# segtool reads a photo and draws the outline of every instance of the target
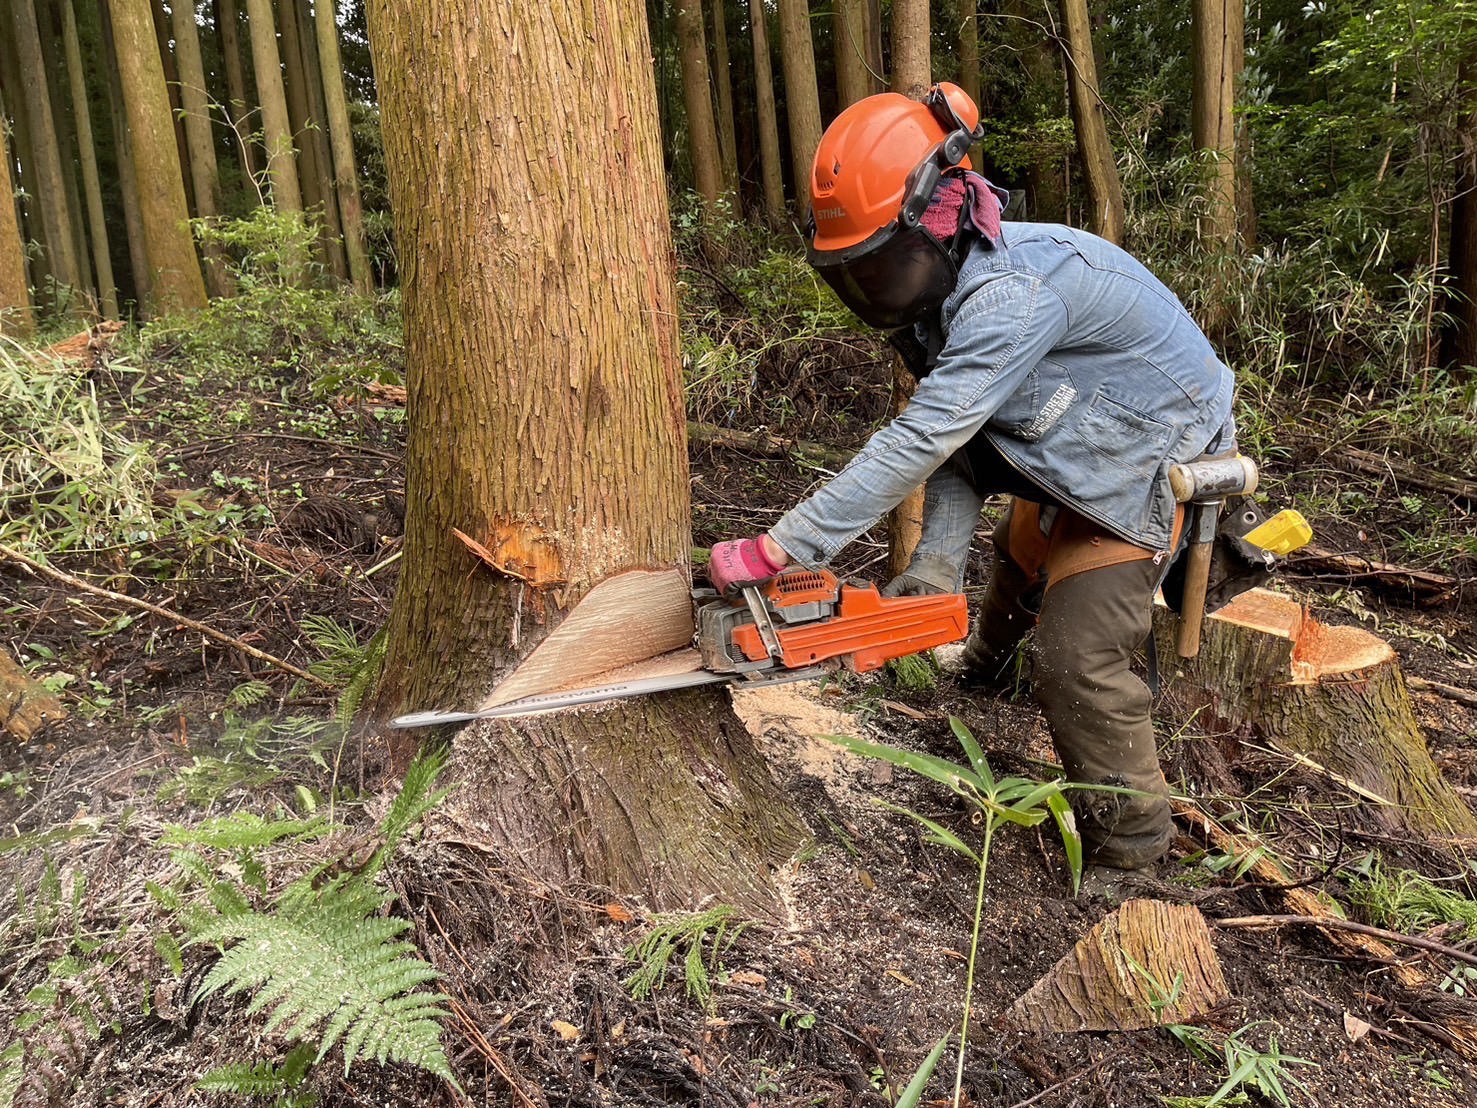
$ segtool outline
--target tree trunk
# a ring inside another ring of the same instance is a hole
[[[281,211],[298,212],[303,211],[303,194],[300,183],[274,22],[271,0],[245,0],[267,157],[267,171],[273,204]]]
[[[781,226],[785,216],[783,177],[766,10],[763,0],[749,0],[755,73],[755,92],[765,213],[771,227]]]
[[[0,95],[8,107],[11,168],[14,175],[12,196],[16,207],[20,240],[25,245],[24,266],[27,272],[27,287],[36,293],[36,309],[43,307],[42,294],[49,272],[44,251],[33,251],[32,246],[43,239],[36,208],[33,183],[35,158],[31,150],[30,133],[23,96],[19,85],[20,61],[7,7],[0,5]]]
[[[109,244],[84,71],[82,65],[73,0],[60,0],[62,10],[64,47],[79,149],[81,172],[86,199],[88,222],[101,311],[106,319],[118,319],[119,306]]]
[[[317,43],[323,80],[325,115],[330,140],[333,169],[333,180],[350,278],[358,291],[368,295],[373,289],[373,277],[368,256],[363,225],[362,211],[339,45],[339,35],[333,0],[316,0],[315,11]]]
[[[1180,659],[1170,693],[1178,707],[1206,730],[1233,733],[1245,730],[1331,777],[1371,804],[1370,812],[1389,830],[1452,836],[1477,835],[1477,820],[1439,775],[1414,716],[1396,655],[1384,641],[1358,628],[1326,626],[1312,619],[1297,602],[1287,596],[1258,589],[1245,593],[1204,622],[1202,647],[1196,659]],[[1165,620],[1161,620],[1161,644],[1170,644]],[[1160,649],[1160,657],[1174,657],[1171,649]]]
[[[308,0],[283,0],[296,8],[299,41],[311,124],[304,135],[305,142],[311,143],[320,176],[320,192],[322,199],[322,224],[319,240],[325,255],[329,270],[338,280],[347,281],[349,274],[343,243],[343,235],[326,122],[326,106],[323,74]]]
[[[736,210],[739,204],[739,173],[733,92],[727,33],[726,0],[711,0],[713,15],[713,50],[717,104],[716,122],[725,189],[730,195]],[[734,215],[742,214],[735,210]]]
[[[717,131],[713,113],[702,5],[702,0],[674,0],[674,15],[678,39],[681,74],[695,189],[710,212],[723,190],[723,176]]]
[[[29,336],[35,328],[25,266],[25,245],[20,232],[12,173],[12,163],[6,131],[4,112],[0,110],[0,160],[4,164],[0,172],[0,335]]]
[[[1125,214],[1121,182],[1106,125],[1104,103],[1101,96],[1091,36],[1086,0],[1061,0],[1065,37],[1069,98],[1075,127],[1077,144],[1091,210],[1088,225],[1090,230],[1111,242],[1122,244]]]
[[[66,180],[63,173],[58,124],[54,117],[34,6],[29,0],[10,4],[20,69],[19,83],[29,127],[34,177],[33,186],[43,248],[46,252],[49,272],[56,284],[55,307],[77,310],[81,304],[70,294],[79,287],[80,275],[72,217],[66,202]]]
[[[1236,151],[1235,188],[1239,245],[1242,250],[1255,250],[1258,236],[1258,223],[1253,175],[1253,155],[1250,124],[1241,108],[1244,104],[1244,76],[1246,55],[1245,38],[1245,7],[1244,3],[1232,4],[1227,11],[1227,46],[1231,56],[1231,79],[1233,91],[1234,129]]]
[[[189,164],[189,147],[183,115],[183,106],[178,69],[170,43],[172,37],[168,19],[159,0],[151,0],[150,12],[170,105],[171,118],[174,127],[177,151],[188,208],[192,212],[196,212],[196,202],[193,193],[193,179]]]
[[[170,105],[150,12],[150,0],[109,0],[115,48],[128,131],[132,140],[132,156],[149,286],[147,306],[150,315],[200,308],[208,301],[188,222],[188,208],[170,116]]]
[[[239,11],[235,0],[214,0],[216,25],[226,82],[228,102],[225,107],[226,114],[236,136],[233,142],[244,173],[256,184],[259,171],[257,145],[252,136],[256,128],[251,118],[240,37]]]
[[[1046,103],[1045,113],[1038,111],[1030,122],[1033,129],[1039,129],[1043,113],[1049,121],[1061,116],[1065,100],[1062,53],[1050,40],[1030,29],[1031,23],[1040,19],[1039,10],[1020,0],[1004,0],[1005,13],[1010,17],[1008,26],[1016,29],[1011,41],[1018,51],[1031,100]],[[1039,222],[1067,222],[1067,177],[1063,155],[1049,143],[1038,140],[1031,144],[1030,160],[1026,167],[1026,218]]]
[[[981,85],[978,28],[978,0],[960,0],[958,11],[959,27],[958,45],[959,61],[959,85],[979,107],[981,97]]]
[[[1441,361],[1450,366],[1477,366],[1477,47],[1470,47],[1460,63],[1458,74],[1458,91],[1462,104],[1460,123],[1463,141],[1456,159],[1456,177],[1450,215],[1450,239],[1448,268],[1451,278],[1446,310],[1448,321],[1443,329]]]
[[[313,139],[311,115],[298,21],[296,0],[277,0],[277,25],[281,32],[280,52],[284,74],[284,84],[290,129],[297,152],[298,179],[304,208],[320,219],[323,202],[323,178],[318,161],[316,144]],[[323,262],[327,260],[320,242],[319,252]]]
[[[88,242],[86,212],[78,167],[76,130],[70,103],[70,87],[67,74],[62,22],[53,0],[34,0],[49,99],[56,128],[66,192],[65,201],[73,237],[73,256],[76,262],[78,279],[78,311],[86,313],[95,312],[99,303]]]
[[[886,90],[887,84],[884,74],[886,73],[882,37],[882,17],[880,0],[864,0],[865,5],[864,18],[864,28],[869,76],[869,93],[877,93]]]
[[[932,84],[931,65],[931,26],[928,0],[894,0],[892,12],[892,71],[890,85],[891,90],[914,99],[920,99]]]
[[[121,199],[124,217],[134,301],[140,305],[148,303],[150,292],[148,261],[137,186],[137,178],[120,74],[110,6],[111,0],[103,0],[98,5],[108,80],[108,87]]]
[[[446,0],[434,6],[372,0],[367,9],[380,92],[387,167],[402,265],[409,423],[405,555],[375,711],[474,702],[522,659],[598,581],[633,567],[686,566],[691,535],[672,251],[643,6],[630,0],[491,5],[475,0]],[[691,905],[710,895],[759,912],[773,905],[766,868],[787,858],[801,836],[797,819],[719,694],[695,691],[463,730],[456,743],[456,764],[467,786],[445,813],[463,842],[483,842],[549,880],[574,879],[647,895],[655,906]],[[466,530],[520,572],[518,577],[481,566],[452,532]],[[425,136],[457,134],[458,143],[438,147]]]
[[[1192,146],[1202,159],[1207,202],[1200,223],[1200,234],[1207,247],[1219,254],[1235,249],[1237,226],[1236,202],[1235,75],[1242,66],[1235,57],[1232,34],[1242,23],[1242,0],[1193,0],[1192,13],[1193,54],[1192,103]]]
[[[795,187],[797,215],[803,225],[810,210],[810,178],[813,159],[823,131],[808,6],[807,0],[778,0],[780,43],[789,127],[790,151]]]
[[[872,93],[872,76],[868,68],[866,30],[866,0],[834,0],[834,42],[839,108],[845,108]]]
[[[194,2],[175,1],[172,8],[176,58],[180,79],[180,92],[196,215],[202,219],[215,219],[221,212],[221,193],[212,121],[210,117],[209,98],[201,56]],[[227,269],[224,253],[219,246],[211,244],[204,247],[206,284],[210,295],[218,297],[230,296],[234,290],[234,283]]]

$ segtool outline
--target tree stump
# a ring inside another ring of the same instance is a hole
[[[1390,830],[1456,837],[1477,836],[1477,819],[1443,779],[1430,757],[1421,729],[1415,720],[1397,656],[1386,642],[1360,628],[1329,626],[1316,621],[1298,601],[1281,594],[1253,588],[1205,620],[1201,650],[1195,659],[1177,659],[1173,649],[1173,620],[1165,611],[1157,622],[1159,657],[1177,663],[1166,691],[1174,704],[1207,730],[1249,734],[1330,776],[1373,805],[1375,816]]]
[[[9,733],[20,742],[28,742],[46,725],[66,718],[67,713],[59,698],[42,684],[34,680],[5,653],[0,650],[0,729]]]
[[[1130,899],[1093,928],[1055,967],[1015,1001],[1004,1017],[1009,1025],[1038,1032],[1123,1031],[1191,1021],[1229,997],[1228,989],[1203,916],[1194,906],[1169,904],[1149,899]]]

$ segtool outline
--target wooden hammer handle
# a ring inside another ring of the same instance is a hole
[[[1209,573],[1213,542],[1193,543],[1186,553],[1185,578],[1176,644],[1177,654],[1183,658],[1192,658],[1198,654],[1203,620],[1205,612]]]

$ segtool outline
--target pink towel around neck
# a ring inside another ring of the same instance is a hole
[[[1001,235],[1001,214],[1005,200],[998,189],[980,175],[971,171],[959,176],[944,177],[935,190],[929,206],[921,217],[921,224],[942,242],[947,243],[958,230],[959,214],[968,188],[972,196],[971,220],[977,230],[992,243],[998,243]]]

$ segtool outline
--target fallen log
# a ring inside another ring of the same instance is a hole
[[[1435,472],[1402,460],[1352,447],[1343,447],[1335,454],[1335,460],[1353,470],[1375,476],[1394,478],[1399,483],[1443,494],[1472,503],[1477,503],[1477,484]]]
[[[1289,558],[1288,569],[1295,573],[1307,575],[1332,575],[1348,580],[1370,581],[1390,591],[1398,590],[1407,592],[1424,603],[1432,604],[1443,603],[1451,599],[1461,587],[1462,581],[1455,577],[1371,559],[1360,555],[1338,552],[1310,544],[1295,553]]]
[[[1004,1017],[1009,1026],[1039,1032],[1122,1031],[1193,1021],[1230,996],[1205,920],[1197,908],[1189,905],[1173,905],[1150,899],[1131,899],[1105,918],[1047,973],[1014,1002]]]
[[[1195,659],[1176,659],[1171,645],[1174,620],[1165,611],[1158,620],[1159,656],[1176,660],[1165,691],[1170,704],[1206,730],[1248,734],[1327,769],[1335,780],[1351,782],[1386,829],[1461,839],[1477,836],[1477,818],[1442,778],[1427,749],[1423,733],[1415,719],[1396,654],[1385,641],[1358,627],[1327,626],[1312,618],[1300,603],[1285,595],[1254,588],[1206,620],[1201,651]]]
[[[688,421],[688,443],[704,444],[753,453],[765,457],[789,457],[800,463],[831,468],[840,468],[851,458],[854,452],[822,443],[774,435],[762,428],[755,431],[744,431],[696,421]]]

